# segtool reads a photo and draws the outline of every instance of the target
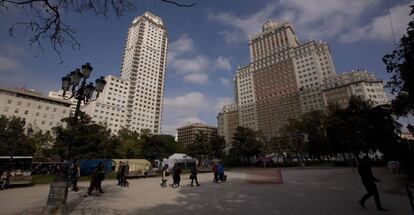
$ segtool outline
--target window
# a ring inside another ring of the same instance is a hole
[[[19,102],[18,100],[17,105],[20,106],[22,102],[20,100]]]
[[[7,103],[10,104],[12,103],[12,100],[10,98]]]

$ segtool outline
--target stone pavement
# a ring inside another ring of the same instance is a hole
[[[131,179],[129,188],[122,188],[116,185],[116,180],[104,180],[103,189],[107,192],[98,197],[93,196],[83,197],[89,183],[80,182],[81,191],[77,193],[70,192],[68,197],[67,214],[129,214],[158,215],[165,214],[169,215],[212,214],[232,214],[236,215],[253,214],[259,215],[272,214],[278,214],[299,215],[303,214],[334,215],[346,215],[350,214],[361,215],[381,214],[375,210],[374,199],[369,199],[366,204],[367,209],[363,209],[356,203],[365,192],[358,174],[349,168],[289,168],[282,170],[284,184],[251,184],[246,181],[246,170],[238,169],[226,172],[228,176],[228,182],[221,184],[213,184],[211,173],[199,174],[200,187],[190,187],[188,175],[182,175],[181,187],[177,189],[160,187],[160,178],[153,178]],[[1,209],[0,214],[38,214],[46,203],[49,185],[39,185],[32,187],[9,189],[0,192]],[[390,209],[386,214],[406,215],[412,214],[409,202],[401,180],[402,176],[390,174],[383,168],[376,168],[373,173],[383,182],[378,184],[381,199],[385,208]]]

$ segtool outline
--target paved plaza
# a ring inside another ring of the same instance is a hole
[[[115,214],[119,215],[128,214],[159,215],[163,214],[172,215],[210,214],[237,215],[251,214],[255,215],[272,214],[295,215],[309,214],[326,215],[346,215],[353,214],[357,215],[386,214],[407,215],[412,213],[408,199],[403,186],[403,176],[388,173],[384,168],[373,168],[374,175],[382,181],[378,186],[383,204],[389,211],[385,212],[376,212],[374,200],[370,199],[366,202],[367,209],[363,209],[356,203],[365,192],[361,184],[359,175],[350,168],[282,168],[283,184],[253,184],[246,181],[246,169],[238,169],[227,171],[228,181],[222,184],[212,184],[212,173],[199,174],[200,187],[190,187],[188,175],[182,175],[181,187],[177,189],[160,187],[160,178],[152,178],[130,179],[130,188],[122,188],[116,185],[116,180],[105,180],[103,184],[104,194],[99,197],[83,197],[89,182],[80,182],[80,193],[69,192],[66,214]],[[1,209],[0,214],[39,214],[47,199],[49,189],[49,185],[37,185],[32,187],[9,189],[0,192]]]

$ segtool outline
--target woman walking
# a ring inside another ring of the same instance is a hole
[[[162,180],[161,187],[163,187],[163,188],[167,186],[167,182],[169,174],[168,171],[168,166],[167,164],[163,167],[162,172]]]
[[[195,179],[195,181],[197,186],[201,186],[200,185],[198,182],[197,175],[198,172],[195,164],[191,169],[191,173],[190,177],[191,181],[191,186],[193,186],[193,183]]]

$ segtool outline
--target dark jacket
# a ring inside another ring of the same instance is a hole
[[[364,183],[371,183],[380,181],[373,175],[371,168],[371,166],[368,160],[361,160],[359,163],[358,168],[358,172],[360,175],[363,182]]]
[[[192,176],[196,176],[198,172],[196,167],[194,165],[191,169],[191,174]]]

